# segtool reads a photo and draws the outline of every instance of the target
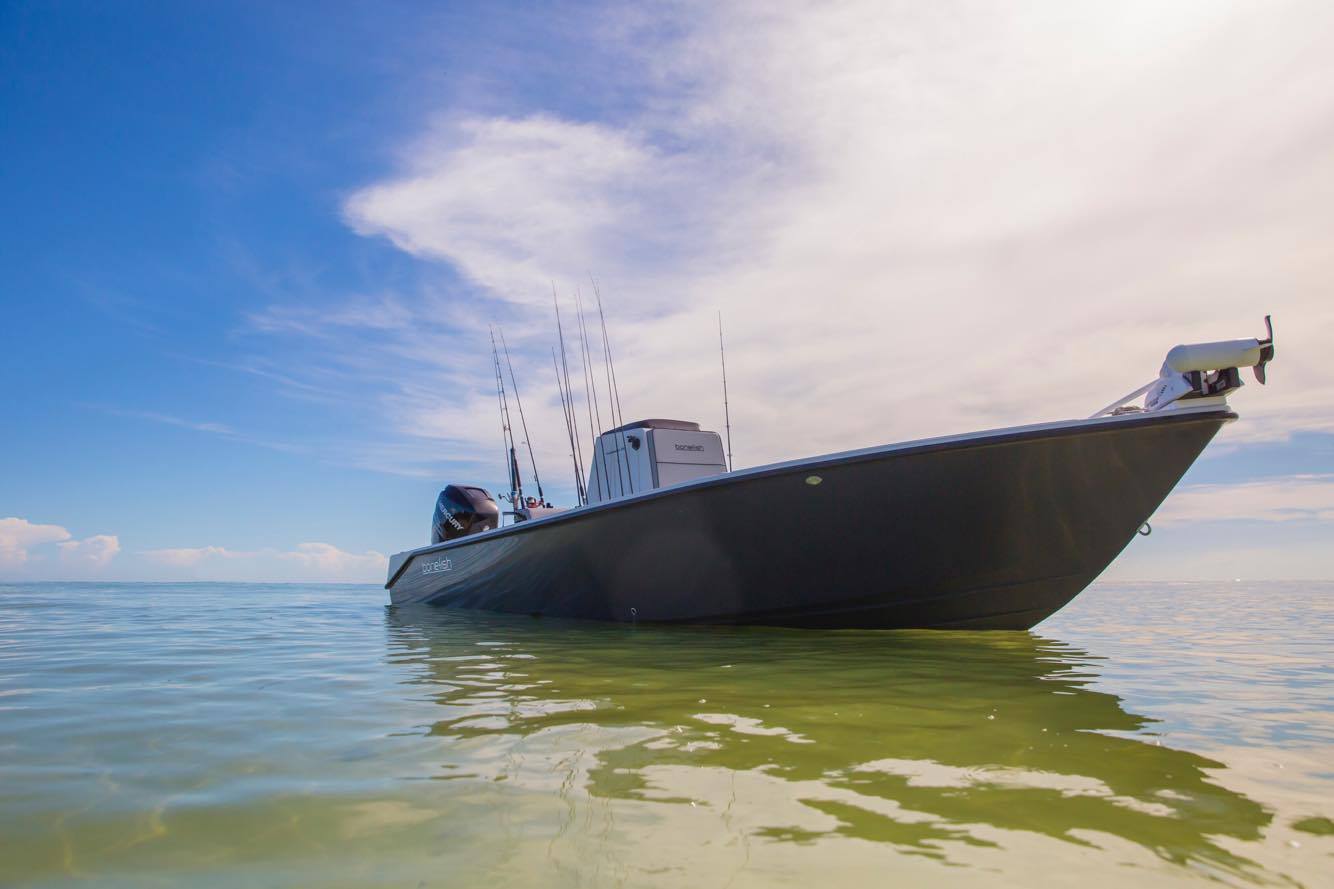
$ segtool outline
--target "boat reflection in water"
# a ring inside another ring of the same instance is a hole
[[[562,807],[554,837],[599,836],[592,854],[645,863],[671,844],[667,833],[696,830],[696,839],[677,843],[690,856],[706,845],[736,850],[752,868],[779,844],[816,872],[846,860],[811,850],[841,838],[872,842],[874,854],[905,853],[941,863],[1012,869],[1022,857],[1047,856],[1034,872],[1052,874],[1052,858],[1069,853],[1071,866],[1135,864],[1265,882],[1261,869],[1227,848],[1259,839],[1271,816],[1260,804],[1211,780],[1221,763],[1158,743],[1151,719],[1127,712],[1117,696],[1094,689],[1096,657],[1031,632],[811,632],[736,628],[634,627],[531,619],[415,607],[387,611],[391,658],[410,670],[441,709],[428,731],[447,753],[439,777],[506,783],[510,789],[547,794]],[[708,817],[708,828],[692,828],[690,819]]]

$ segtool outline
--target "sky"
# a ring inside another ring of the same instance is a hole
[[[1265,388],[1251,382],[1231,399],[1238,414],[1107,575],[1120,579],[1334,578],[1334,176],[1334,6],[1324,2],[899,2],[611,4],[0,2],[0,580],[238,580],[383,582],[387,554],[426,543],[435,493],[450,481],[506,488],[488,327],[504,330],[548,497],[571,503],[573,482],[551,365],[553,288],[566,312],[602,293],[625,417],[670,416],[723,426],[716,321],[725,319],[732,436],[738,468],[902,440],[1083,416],[1153,378],[1172,344],[1262,335],[1264,314],[1274,315],[1278,353]]]

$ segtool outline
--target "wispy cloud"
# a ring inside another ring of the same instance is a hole
[[[1158,525],[1220,521],[1298,522],[1334,522],[1334,474],[1302,474],[1298,475],[1259,479],[1233,484],[1192,485],[1180,489],[1171,496],[1152,520]]]
[[[462,468],[494,468],[494,460],[472,459],[482,451],[482,444],[498,437],[493,424],[478,423],[479,416],[493,416],[496,395],[473,394],[463,407],[450,408],[446,393],[458,389],[457,380],[441,373],[437,385],[421,391],[409,389],[379,395],[380,403],[392,412],[402,398],[410,401],[412,408],[398,413],[395,437],[385,437],[372,421],[373,434],[368,438],[362,430],[351,430],[345,435],[294,442],[246,434],[224,423],[194,420],[158,412],[91,406],[111,415],[163,424],[215,436],[239,444],[294,454],[313,455],[323,464],[405,477],[438,478],[443,462]],[[355,400],[351,393],[338,394],[331,389],[328,401],[341,405]],[[361,376],[356,383],[363,388],[370,378]],[[424,386],[419,373],[415,385]],[[439,402],[439,411],[429,407]],[[405,381],[399,381],[400,386],[410,385]],[[458,424],[450,431],[450,422]]]
[[[122,417],[148,420],[153,422],[201,432],[233,437],[239,435],[236,431],[225,424],[213,422],[191,420],[171,415],[151,411],[131,410],[112,408],[101,408],[107,413]]]
[[[240,443],[290,453],[306,453],[310,449],[303,444],[279,441],[252,436],[241,432],[226,424],[217,422],[195,420],[153,411],[125,409],[100,405],[92,405],[95,409],[111,415],[132,419],[144,420],[217,436]]]
[[[387,236],[401,248],[416,255],[449,261],[468,277],[505,299],[546,306],[550,280],[582,280],[591,258],[621,259],[664,266],[690,233],[683,225],[683,207],[671,198],[676,189],[696,185],[677,167],[682,158],[657,151],[640,133],[598,124],[537,115],[523,118],[463,118],[424,138],[410,154],[410,168],[402,177],[361,190],[347,202],[346,216],[357,232]],[[599,265],[604,272],[628,267],[619,260],[613,266]]]
[[[249,319],[254,328],[262,332],[291,332],[324,338],[332,337],[339,328],[378,330],[402,330],[410,324],[414,314],[393,297],[372,297],[340,305],[304,306],[273,306],[263,311],[252,313]]]
[[[332,388],[297,379],[290,375],[266,366],[266,361],[256,358],[246,362],[231,362],[210,360],[191,355],[183,356],[174,356],[181,360],[187,360],[201,365],[223,369],[278,383],[280,392],[298,398],[325,403],[335,403],[339,400],[337,392]]]
[[[452,299],[410,294],[368,297],[322,314],[279,304],[251,320],[270,335],[333,338],[322,361],[371,372],[388,429],[403,440],[429,439],[456,457],[485,461],[496,451],[487,316],[504,319],[529,399],[530,420],[550,466],[564,459],[562,420],[550,386],[549,281],[555,279],[565,298],[595,270],[606,284],[627,414],[679,415],[722,425],[712,313],[719,307],[727,317],[733,432],[741,465],[895,439],[1082,414],[1152,377],[1175,342],[1256,334],[1264,311],[1276,314],[1280,351],[1267,390],[1240,392],[1235,403],[1249,417],[1223,434],[1232,441],[1282,437],[1297,429],[1334,433],[1334,376],[1324,368],[1323,346],[1334,337],[1334,256],[1326,241],[1334,227],[1333,58],[1315,36],[1334,24],[1328,5],[1074,4],[987,7],[849,2],[701,5],[659,14],[599,11],[610,24],[590,32],[647,87],[638,105],[595,120],[518,108],[505,115],[444,108],[402,152],[401,170],[352,194],[344,207],[349,224],[427,261],[447,264],[472,287]],[[657,35],[628,54],[626,35]]]

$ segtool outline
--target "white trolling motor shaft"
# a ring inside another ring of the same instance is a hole
[[[1168,352],[1163,367],[1163,372],[1187,373],[1193,371],[1207,371],[1230,367],[1257,367],[1261,362],[1264,347],[1259,339],[1241,339],[1197,344],[1177,345]]]

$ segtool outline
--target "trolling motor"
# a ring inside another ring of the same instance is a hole
[[[1117,415],[1125,413],[1160,411],[1181,402],[1183,407],[1195,399],[1221,396],[1242,386],[1239,368],[1251,367],[1257,381],[1263,386],[1266,381],[1266,365],[1274,358],[1275,350],[1271,316],[1265,315],[1267,334],[1264,339],[1244,339],[1206,343],[1177,345],[1169,351],[1157,379],[1124,396],[1091,416]],[[1145,396],[1142,408],[1125,404],[1141,395]]]

